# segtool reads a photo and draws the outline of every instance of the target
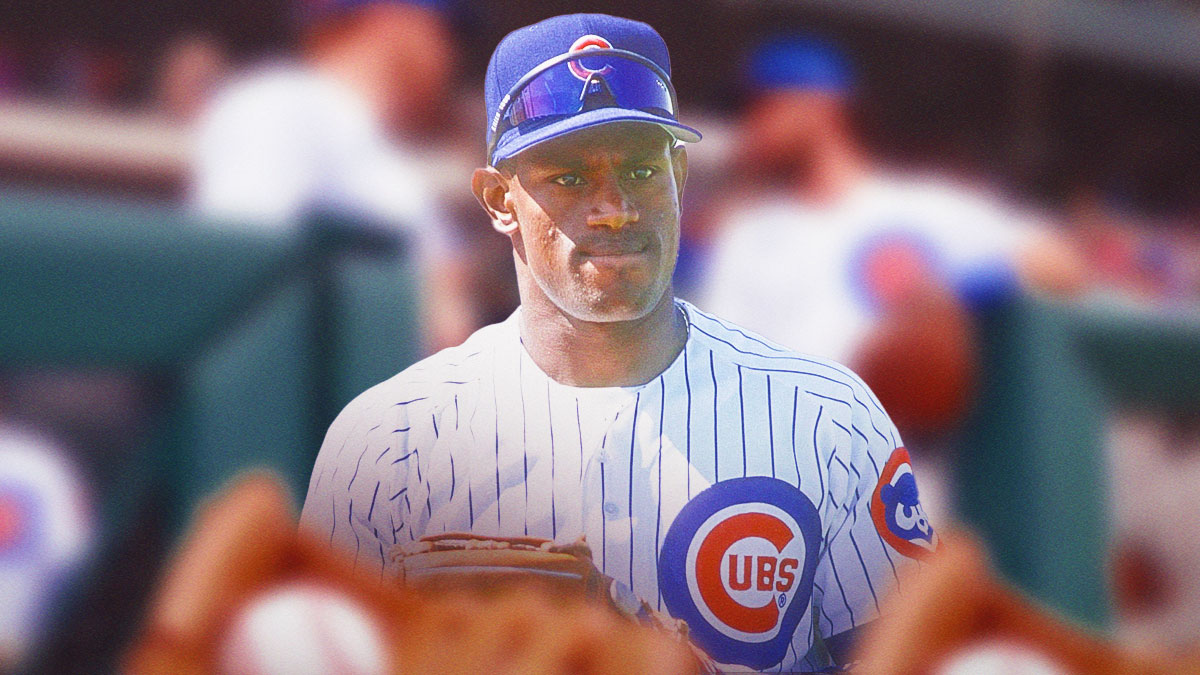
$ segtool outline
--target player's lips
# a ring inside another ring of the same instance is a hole
[[[590,243],[585,246],[580,247],[579,252],[582,256],[589,258],[608,259],[617,259],[635,257],[645,253],[650,249],[648,241],[619,241],[615,242],[600,242]]]

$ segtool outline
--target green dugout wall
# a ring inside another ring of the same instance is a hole
[[[1111,302],[1095,301],[1076,307],[1023,298],[984,317],[981,325],[985,343],[985,378],[980,402],[960,449],[957,465],[957,504],[965,520],[986,539],[995,563],[1007,578],[1066,616],[1097,629],[1107,627],[1110,616],[1107,566],[1110,490],[1104,450],[1106,417],[1112,407],[1131,403],[1166,410],[1200,410],[1200,314],[1178,310],[1166,315]]]
[[[286,480],[299,508],[323,432],[339,409],[356,394],[404,368],[418,357],[417,298],[403,244],[366,227],[321,217],[294,233],[273,233],[198,222],[170,210],[6,192],[0,200],[0,372],[101,368],[148,378],[161,384],[151,428],[111,471],[116,477],[98,496],[102,526],[98,553],[66,604],[37,670],[71,673],[82,662],[104,671],[126,638],[163,557],[187,523],[196,504],[236,474],[249,467],[267,467]]]

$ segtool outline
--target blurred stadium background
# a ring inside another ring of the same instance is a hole
[[[43,672],[90,672],[116,658],[134,630],[155,577],[197,503],[244,467],[270,465],[291,484],[298,507],[324,428],[348,399],[463,331],[505,317],[517,303],[507,242],[490,228],[468,192],[469,169],[483,161],[482,75],[490,50],[506,32],[550,15],[579,10],[577,3],[448,0],[435,7],[449,27],[451,69],[426,113],[396,130],[436,200],[455,261],[463,321],[435,335],[424,322],[439,309],[423,290],[414,243],[335,211],[306,210],[291,229],[230,227],[193,209],[189,176],[197,126],[215,90],[253,64],[302,49],[306,3],[257,1],[7,0],[0,10],[0,454],[11,453],[0,476],[0,666]],[[1086,265],[1086,289],[1066,300],[1026,295],[976,316],[983,345],[979,394],[950,455],[943,520],[960,520],[983,535],[1002,574],[1079,623],[1111,632],[1125,641],[1182,644],[1200,639],[1200,367],[1200,17],[1200,3],[1189,0],[938,0],[918,4],[871,0],[698,0],[685,9],[668,0],[609,1],[588,8],[649,21],[670,47],[685,120],[706,132],[692,152],[694,191],[685,205],[684,236],[700,248],[715,237],[710,200],[740,183],[726,179],[737,122],[747,100],[744,54],[758,39],[784,28],[818,34],[840,43],[857,72],[853,122],[864,144],[881,163],[930,172],[1009,198],[1038,213],[1076,247]],[[704,275],[702,255],[680,274]],[[55,486],[27,498],[30,483]]]

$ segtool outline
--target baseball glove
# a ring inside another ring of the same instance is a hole
[[[422,537],[419,541],[394,546],[390,554],[400,567],[399,582],[411,589],[435,592],[464,591],[489,595],[506,592],[519,587],[540,587],[562,602],[582,602],[604,608],[622,618],[654,629],[688,648],[696,663],[695,673],[716,673],[715,663],[689,640],[687,623],[653,609],[626,586],[602,573],[594,565],[591,550],[583,537],[570,544],[556,544],[550,540],[536,537],[489,537],[471,533],[453,532]]]
[[[326,539],[296,528],[285,484],[266,474],[242,479],[202,510],[154,597],[144,625],[121,669],[132,675],[290,675],[319,672],[371,675],[428,675],[485,672],[500,675],[567,673],[673,675],[695,671],[693,655],[678,643],[581,597],[574,601],[517,583],[492,587],[486,596],[466,590],[438,593],[381,584],[379,571],[355,566],[354,559],[329,548]],[[592,567],[578,564],[571,569],[586,573]],[[409,564],[416,569],[425,558],[415,557]]]
[[[1100,675],[1164,675],[1168,673],[1200,672],[1187,667],[1200,663],[1181,654],[1176,662],[1168,662],[1159,654],[1132,649],[1066,621],[998,578],[989,566],[983,546],[965,533],[951,533],[942,539],[943,543],[921,568],[908,569],[904,594],[893,594],[886,602],[882,617],[868,626],[858,645],[853,672],[887,675],[921,675],[927,673],[1058,673]]]
[[[566,546],[556,546],[549,540],[532,537],[491,538],[468,533],[446,533],[426,536],[415,542],[398,545],[392,549],[392,559],[400,563],[400,581],[405,587],[429,590],[470,590],[486,592],[506,587],[510,582],[540,584],[565,595],[580,596],[597,591],[601,576],[592,563],[590,549],[582,541]]]

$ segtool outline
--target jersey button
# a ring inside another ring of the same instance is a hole
[[[603,506],[604,513],[611,517],[618,515],[620,510],[617,504],[610,502],[606,502]]]

